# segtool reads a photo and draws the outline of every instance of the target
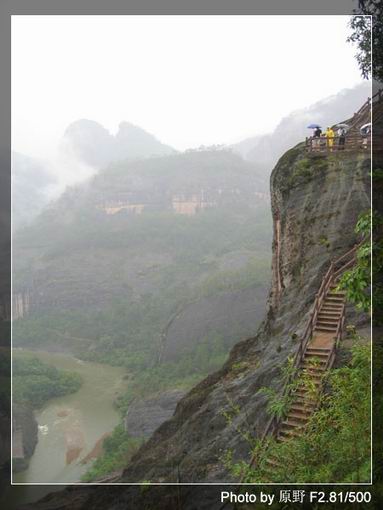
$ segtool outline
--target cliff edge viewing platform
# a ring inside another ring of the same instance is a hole
[[[371,129],[371,119],[375,122],[383,116],[383,89],[380,89],[372,98],[368,98],[361,108],[347,121],[342,125],[349,125],[344,136],[337,136],[338,125],[331,126],[336,136],[329,138],[324,134],[319,137],[310,136],[306,138],[306,151],[314,153],[321,152],[356,151],[371,151],[371,145],[374,150],[383,150],[383,133],[375,129]],[[360,128],[367,126],[364,132]]]

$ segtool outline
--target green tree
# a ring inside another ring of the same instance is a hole
[[[355,14],[350,21],[350,26],[353,31],[348,41],[356,44],[358,49],[356,57],[363,78],[368,79],[372,77],[378,81],[383,82],[383,28],[382,5],[381,0],[359,0],[358,4],[358,8],[354,10]]]

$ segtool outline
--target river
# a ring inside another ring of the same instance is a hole
[[[49,400],[42,409],[35,411],[35,416],[39,425],[38,442],[34,453],[30,460],[28,469],[13,475],[13,483],[65,483],[78,482],[89,467],[92,459],[83,464],[83,460],[91,452],[95,453],[97,442],[101,443],[100,439],[106,434],[112,431],[119,421],[119,414],[113,406],[113,402],[117,395],[125,388],[127,383],[123,376],[127,373],[123,368],[79,360],[70,355],[37,351],[28,351],[23,349],[22,354],[26,356],[33,356],[60,369],[70,370],[80,373],[83,379],[83,384],[78,392]]]

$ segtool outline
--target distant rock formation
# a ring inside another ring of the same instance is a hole
[[[129,159],[138,159],[175,153],[174,149],[167,145],[163,144],[151,134],[139,127],[127,122],[123,122],[119,125],[119,129],[116,136],[111,135],[102,125],[92,120],[84,119],[76,121],[69,125],[64,134],[62,145],[63,150],[69,150],[73,151],[74,155],[87,164],[96,168],[102,168],[107,166],[112,163]]]

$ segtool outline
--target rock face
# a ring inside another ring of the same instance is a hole
[[[12,425],[13,433],[12,449],[13,469],[14,472],[21,471],[28,467],[29,460],[35,449],[38,439],[38,425],[33,413],[33,410],[28,407],[17,404],[13,404],[13,416],[12,414],[13,421]]]
[[[129,407],[125,420],[125,428],[129,435],[138,438],[148,438],[161,424],[172,416],[178,402],[186,393],[180,390],[172,390],[151,397],[143,400],[132,403]]]
[[[246,338],[254,331],[261,321],[265,312],[265,303],[267,296],[267,291],[265,287],[249,287],[249,288],[228,292],[223,292],[214,296],[206,297],[188,305],[175,317],[166,333],[166,337],[163,342],[163,347],[161,355],[161,362],[174,361],[196,348],[199,339],[206,338],[214,332],[222,337],[224,341],[229,343],[235,334],[239,338]]]

